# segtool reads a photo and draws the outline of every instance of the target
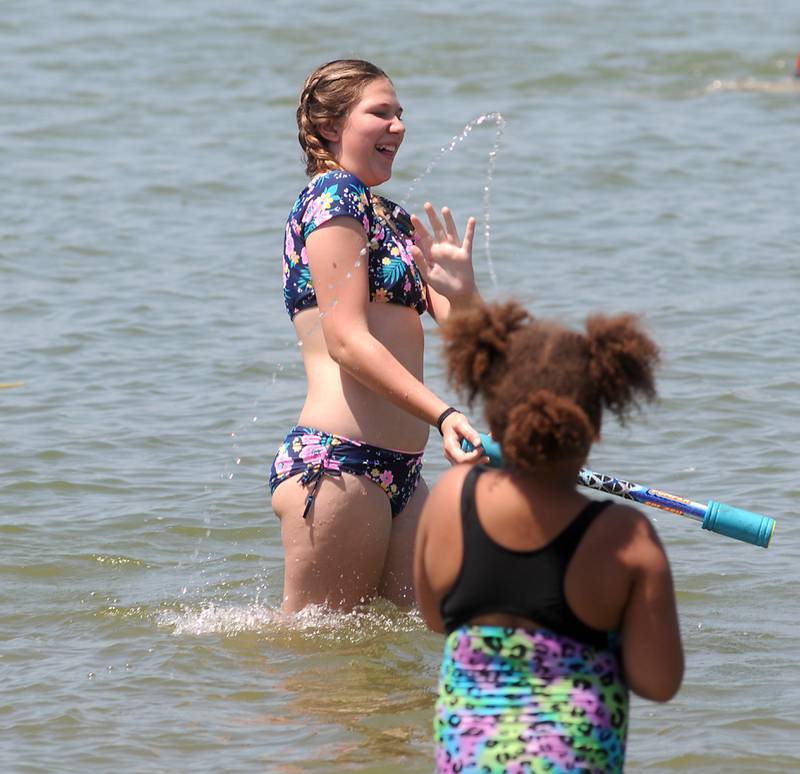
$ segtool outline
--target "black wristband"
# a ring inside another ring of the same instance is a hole
[[[455,413],[462,413],[456,408],[451,406],[446,409],[441,413],[436,422],[436,426],[441,436],[442,434],[443,436],[442,425],[444,421],[450,414]]]

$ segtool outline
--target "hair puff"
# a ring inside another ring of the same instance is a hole
[[[520,304],[513,300],[503,304],[494,304],[490,306],[481,303],[466,311],[453,313],[442,328],[449,380],[456,388],[466,391],[470,405],[479,391],[486,391],[487,386],[496,380],[497,374],[503,370],[497,367],[508,358],[511,335],[520,329],[530,320],[530,316]]]
[[[532,470],[539,463],[572,457],[585,457],[594,438],[594,429],[585,411],[572,400],[541,388],[513,407],[508,411],[506,428],[501,440],[504,457],[509,465],[517,468]]]
[[[622,314],[613,317],[597,314],[588,318],[586,326],[590,363],[590,376],[605,406],[615,414],[621,422],[625,421],[631,407],[637,407],[637,394],[650,401],[656,396],[654,370],[659,361],[659,351],[657,345],[639,328],[636,315]]]

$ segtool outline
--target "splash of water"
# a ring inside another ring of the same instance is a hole
[[[483,226],[484,246],[490,278],[496,290],[498,284],[491,254],[491,193],[496,165],[496,161],[506,121],[500,112],[488,112],[480,115],[466,124],[460,133],[453,136],[447,144],[443,146],[428,164],[420,175],[413,179],[401,203],[407,210],[412,195],[421,181],[428,177],[447,155],[451,153],[469,137],[474,129],[479,126],[494,124],[495,128],[495,134],[493,144],[488,154],[485,180],[483,188],[482,216]]]
[[[402,611],[384,600],[377,600],[370,604],[349,612],[336,611],[323,605],[311,605],[299,612],[291,614],[258,602],[242,605],[227,605],[207,603],[199,607],[183,606],[177,610],[161,610],[156,617],[157,626],[171,627],[175,636],[193,635],[198,636],[217,634],[232,636],[252,632],[268,638],[296,636],[306,639],[346,642],[362,642],[387,631],[404,632],[425,630],[425,624],[416,610]]]

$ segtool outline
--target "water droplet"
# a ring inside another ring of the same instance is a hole
[[[88,679],[90,680],[94,680],[96,676],[94,672],[89,672],[87,675]]]

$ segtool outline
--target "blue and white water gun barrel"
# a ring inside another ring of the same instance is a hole
[[[685,516],[701,523],[704,529],[764,548],[768,547],[776,526],[773,518],[711,500],[706,505],[604,474],[582,468],[579,473],[578,483],[589,488],[663,510]],[[481,434],[481,445],[491,467],[499,467],[503,465],[502,451],[499,443],[486,434]],[[464,439],[461,447],[466,451],[470,451],[475,447]]]

